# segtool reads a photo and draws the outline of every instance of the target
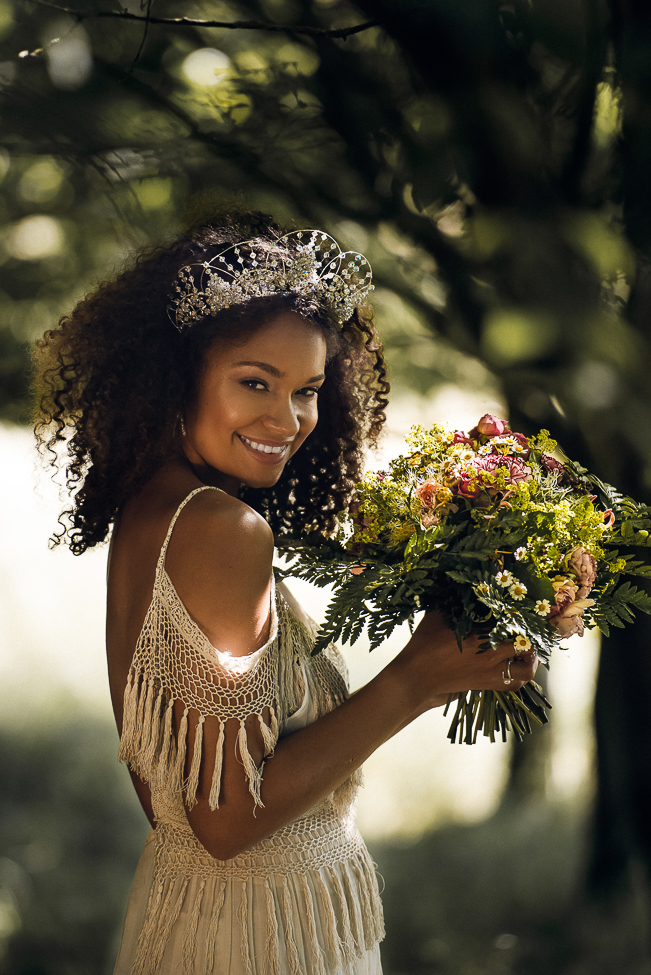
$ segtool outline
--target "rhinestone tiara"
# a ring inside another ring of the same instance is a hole
[[[209,261],[183,267],[179,271],[167,311],[172,321],[180,332],[232,305],[245,303],[252,298],[288,294],[295,294],[315,297],[331,311],[340,325],[349,319],[355,309],[373,289],[371,267],[364,256],[354,251],[342,252],[334,238],[320,230],[305,230],[290,233],[280,238],[268,249],[255,240],[247,240],[226,247]]]

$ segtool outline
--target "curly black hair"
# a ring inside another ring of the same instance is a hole
[[[326,380],[319,394],[319,419],[315,429],[272,488],[244,488],[239,496],[264,516],[275,533],[295,534],[304,530],[333,531],[337,513],[347,508],[360,475],[363,449],[376,443],[384,422],[389,388],[383,356],[368,306],[358,306],[342,328],[318,299],[288,293],[254,298],[221,311],[179,332],[170,320],[168,305],[180,267],[210,260],[225,245],[254,239],[257,251],[268,251],[281,234],[278,227],[266,215],[224,213],[191,229],[173,243],[143,252],[113,280],[103,283],[36,343],[36,404],[35,431],[40,451],[55,470],[61,465],[60,444],[66,445],[66,482],[74,504],[62,513],[52,544],[66,540],[75,555],[103,541],[124,504],[140,490],[179,446],[179,419],[194,396],[204,357],[216,340],[243,341],[282,310],[295,311],[325,335],[327,350]]]

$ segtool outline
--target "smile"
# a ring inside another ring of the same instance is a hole
[[[241,440],[250,448],[265,454],[273,454],[277,456],[284,454],[287,450],[289,445],[287,443],[279,446],[272,446],[251,440],[240,434],[238,434]]]

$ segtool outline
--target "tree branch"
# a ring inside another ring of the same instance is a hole
[[[582,199],[582,182],[590,155],[597,84],[601,79],[607,51],[607,41],[600,21],[599,8],[594,0],[583,0],[582,5],[585,21],[585,54],[582,81],[578,100],[574,140],[571,152],[567,159],[561,178],[561,190],[566,200],[572,205],[578,205]]]
[[[95,64],[109,77],[126,89],[173,116],[186,126],[192,138],[211,147],[215,150],[224,149],[228,151],[229,158],[237,162],[248,175],[255,175],[259,180],[261,175],[258,170],[259,160],[255,154],[233,140],[228,140],[225,134],[221,132],[217,135],[213,132],[203,130],[195,119],[179,105],[136,77],[128,71],[101,59],[96,59]],[[271,180],[266,181],[271,184]]]
[[[189,27],[255,30],[331,38],[344,40],[348,37],[369,29],[378,25],[376,21],[371,21],[345,28],[329,29],[306,26],[287,26],[265,23],[261,21],[250,20],[228,21],[204,20],[184,17],[170,18],[134,14],[126,10],[116,11],[102,11],[86,12],[60,5],[47,0],[30,0],[30,2],[71,16],[80,21],[91,18],[106,18],[139,22],[146,24],[166,25],[172,27]]]
[[[141,56],[147,39],[150,23],[151,23],[150,16],[152,0],[147,0],[144,29],[141,41],[132,65],[131,68],[132,71]]]

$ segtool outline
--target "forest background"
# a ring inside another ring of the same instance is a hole
[[[651,8],[642,0],[264,0],[237,3],[224,0],[69,0],[0,0],[0,411],[3,451],[3,596],[8,614],[13,570],[8,538],[21,545],[18,463],[29,418],[29,345],[98,280],[110,273],[137,247],[179,231],[188,212],[239,200],[297,228],[318,226],[369,257],[374,270],[377,315],[404,420],[473,418],[472,408],[493,404],[507,409],[514,430],[549,429],[569,454],[627,493],[651,501],[651,408],[649,319],[651,302]],[[461,748],[446,764],[466,763],[470,793],[484,763],[493,779],[494,803],[470,819],[453,806],[420,834],[368,837],[387,885],[386,975],[576,975],[651,972],[651,732],[647,718],[651,679],[651,624],[645,619],[601,643],[594,704],[577,689],[568,711],[587,707],[593,735],[580,788],[559,797],[552,784],[554,736],[544,731],[502,756],[503,775],[485,749],[471,760]],[[115,734],[104,717],[69,695],[29,704],[38,674],[5,671],[0,728],[0,969],[4,975],[83,975],[109,972],[124,903],[145,823],[114,760]],[[54,571],[34,581],[34,608],[45,635],[58,600]]]

